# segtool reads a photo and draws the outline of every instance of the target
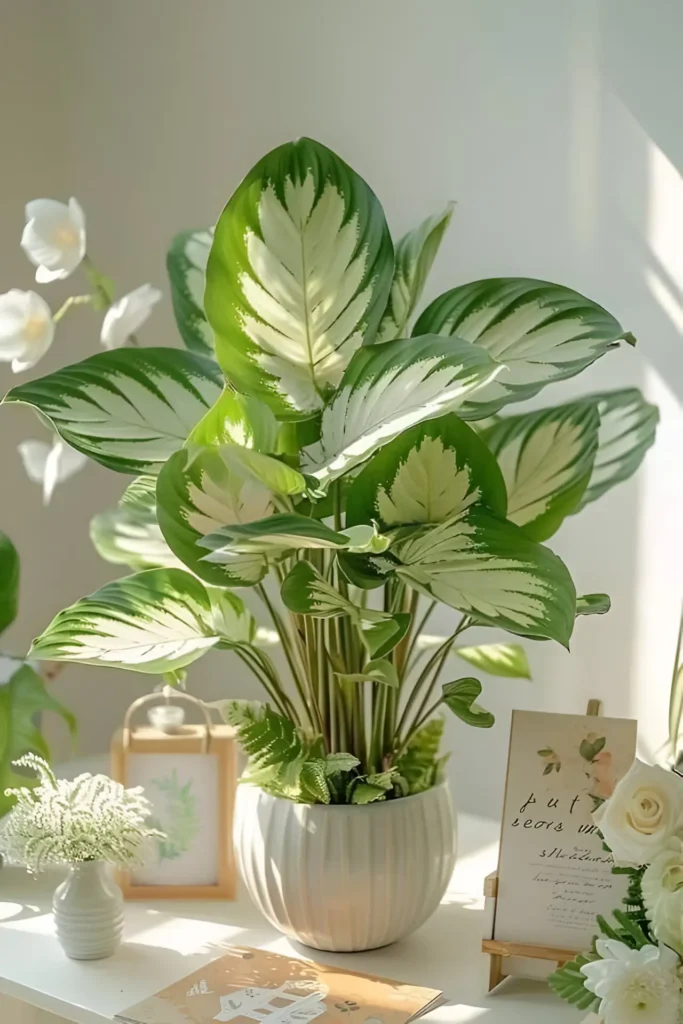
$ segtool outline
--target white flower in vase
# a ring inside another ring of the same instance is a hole
[[[677,775],[658,766],[650,766],[636,759],[632,767],[617,786],[611,798],[596,811],[593,817],[613,855],[616,865],[637,866],[648,864],[664,850],[683,822],[683,784]]]
[[[670,840],[666,849],[655,858],[644,873],[641,884],[643,900],[649,920],[659,941],[671,947],[683,956],[683,840],[677,837]]]
[[[47,283],[68,277],[80,264],[86,253],[85,215],[76,199],[72,197],[67,204],[51,199],[35,199],[26,205],[26,223],[22,236],[21,245],[30,261],[36,266],[36,282]]]
[[[585,987],[601,1000],[599,1015],[605,1024],[679,1024],[679,1009],[681,997],[681,982],[678,975],[680,961],[677,953],[665,946],[646,945],[637,951],[616,940],[598,940],[595,947],[602,959],[584,965],[581,970],[586,979]]]
[[[44,505],[48,505],[57,484],[66,480],[79,471],[88,462],[87,457],[74,449],[59,438],[55,438],[52,445],[40,440],[29,440],[19,443],[18,448],[26,473],[31,481],[42,485]]]
[[[159,302],[163,293],[149,284],[145,284],[124,296],[111,305],[104,318],[101,331],[101,344],[108,349],[114,349],[123,346],[129,339],[146,321],[149,317],[155,304]]]
[[[36,365],[49,349],[54,338],[55,328],[50,308],[43,298],[35,292],[13,289],[8,292],[0,295],[0,361],[11,362],[11,369],[16,373],[26,370]]]

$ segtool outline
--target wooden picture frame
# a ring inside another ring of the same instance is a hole
[[[233,848],[232,830],[237,774],[237,758],[234,731],[229,726],[212,724],[203,705],[201,710],[206,719],[204,725],[182,725],[171,732],[150,726],[132,728],[130,722],[133,712],[152,697],[158,699],[160,695],[151,695],[131,705],[122,728],[113,737],[111,748],[112,777],[126,786],[142,785],[159,818],[159,826],[170,835],[167,841],[159,843],[159,861],[142,869],[118,873],[117,879],[126,899],[235,899],[236,871]],[[168,816],[178,805],[179,798],[192,803],[185,815],[185,827],[180,842],[169,833]],[[150,882],[155,870],[159,873],[160,883]],[[184,869],[187,874],[187,882],[180,881]],[[201,786],[194,785],[199,777],[203,781]],[[195,700],[184,694],[174,696]],[[213,841],[208,845],[207,832]],[[173,881],[163,881],[165,875]]]

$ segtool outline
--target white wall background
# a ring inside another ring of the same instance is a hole
[[[0,101],[3,145],[0,197],[0,289],[31,286],[32,273],[18,246],[25,201],[36,196],[78,197],[87,212],[91,255],[124,291],[146,281],[165,287],[164,256],[168,240],[179,229],[211,224],[240,178],[265,151],[295,136],[308,133],[336,150],[367,179],[383,201],[390,225],[397,235],[453,198],[459,203],[426,297],[476,277],[513,274],[548,278],[582,290],[610,308],[639,339],[639,348],[612,353],[579,378],[544,392],[543,403],[584,391],[636,384],[663,408],[659,442],[640,475],[564,526],[551,545],[566,559],[580,591],[606,590],[614,606],[607,618],[579,621],[571,656],[551,644],[528,644],[534,683],[486,679],[486,703],[498,714],[498,726],[485,735],[452,723],[452,774],[462,806],[495,814],[500,806],[510,710],[516,706],[580,712],[591,695],[604,698],[608,714],[638,716],[643,750],[650,754],[665,739],[668,684],[681,592],[683,329],[683,134],[681,130],[683,7],[674,0],[573,0],[344,0],[117,0],[1,0]],[[38,488],[25,480],[15,448],[19,439],[43,434],[29,409],[0,409],[0,523],[20,547],[24,563],[22,615],[6,639],[17,653],[66,604],[118,574],[95,555],[86,536],[90,517],[118,497],[126,480],[92,465],[43,510]],[[147,688],[144,676],[70,666],[54,688],[80,715],[80,752],[103,751],[128,702]],[[66,321],[36,376],[97,350],[98,322],[90,310],[79,310]],[[203,695],[250,694],[251,685],[232,658],[210,656],[191,670],[192,689]],[[147,344],[179,344],[168,300],[142,334]],[[56,305],[69,288],[57,284],[49,293]],[[15,382],[3,364],[1,390]],[[448,626],[446,611],[434,628]]]

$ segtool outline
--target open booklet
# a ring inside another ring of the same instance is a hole
[[[215,1021],[236,1024],[304,1024],[319,1018],[320,1024],[405,1024],[422,1016],[445,1002],[442,992],[348,971],[310,961],[296,959],[249,947],[231,947],[224,955],[152,996],[116,1015],[115,1019],[123,1024],[211,1024]]]

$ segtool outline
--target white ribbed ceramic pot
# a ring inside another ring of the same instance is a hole
[[[58,938],[67,956],[73,959],[84,960],[101,959],[112,955],[120,944],[124,925],[123,899],[121,890],[112,878],[109,866],[100,860],[70,865],[66,879],[56,889],[53,899],[53,911]]]
[[[235,820],[236,857],[247,891],[266,918],[284,934],[316,949],[341,952],[366,950],[387,945],[413,932],[433,914],[444,895],[454,867],[456,855],[456,825],[448,786],[444,783],[422,794],[365,806],[298,804],[269,795],[251,785],[238,786]]]

